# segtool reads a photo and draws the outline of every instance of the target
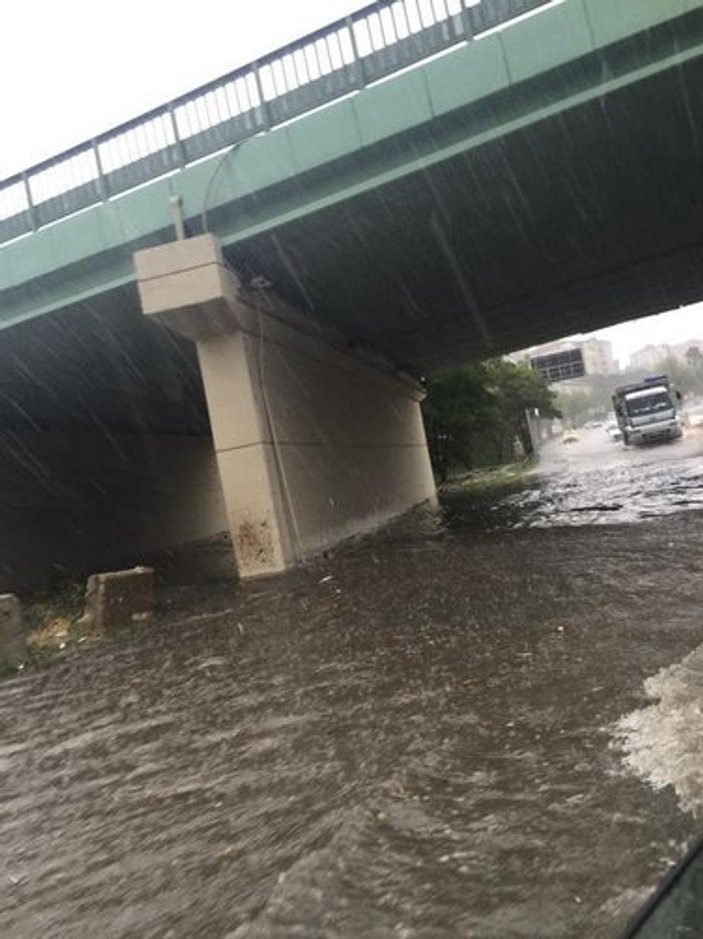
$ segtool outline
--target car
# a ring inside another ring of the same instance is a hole
[[[568,430],[564,432],[562,439],[564,444],[576,443],[579,439],[578,434],[573,430]]]

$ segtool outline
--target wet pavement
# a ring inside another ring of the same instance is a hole
[[[497,937],[613,937],[699,828],[695,810],[703,785],[689,720],[702,721],[697,686],[667,695],[667,678],[695,673],[696,658],[679,663],[703,642],[701,511],[703,436],[644,451],[628,451],[594,430],[569,447],[557,442],[546,450],[542,473],[504,491],[449,489],[439,513],[422,512],[285,577],[239,586],[223,582],[165,588],[155,621],[95,645],[69,650],[49,666],[0,683],[0,931],[4,939],[259,937]],[[675,741],[678,777],[665,769]]]
[[[492,491],[486,492],[487,498],[474,504],[467,503],[452,521],[467,524],[479,510],[483,527],[552,527],[556,526],[628,523],[703,507],[703,427],[690,432],[684,439],[651,447],[626,447],[611,439],[602,428],[579,431],[577,443],[563,444],[560,438],[546,447],[537,473],[524,485],[496,500]]]

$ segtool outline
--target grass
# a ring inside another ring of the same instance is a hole
[[[101,634],[80,618],[72,620],[64,616],[58,616],[50,619],[42,625],[30,631],[27,636],[28,660],[35,660],[45,659],[70,646],[99,639]]]
[[[462,477],[456,477],[448,481],[447,486],[458,486],[464,489],[483,492],[489,490],[503,488],[519,481],[537,468],[538,462],[537,458],[524,461],[478,470],[474,470]]]
[[[100,638],[99,634],[90,623],[85,622],[82,617],[84,604],[84,588],[82,584],[71,583],[49,593],[36,595],[27,602],[24,611],[25,622],[29,627],[27,638],[27,644],[30,660],[42,660],[68,647]]]
[[[76,584],[67,584],[51,592],[43,592],[30,597],[23,606],[24,623],[28,630],[26,634],[26,657],[19,663],[0,663],[0,678],[10,676],[27,667],[40,666],[65,649],[86,642],[98,640],[101,634],[82,619],[85,586]]]

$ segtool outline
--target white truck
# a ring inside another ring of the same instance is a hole
[[[683,432],[680,416],[681,395],[675,388],[667,375],[657,375],[646,378],[643,382],[623,386],[616,389],[613,398],[613,406],[624,444],[639,445],[680,438]]]

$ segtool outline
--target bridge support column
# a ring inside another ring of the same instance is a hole
[[[209,234],[137,252],[135,262],[143,312],[196,342],[239,575],[245,578],[279,571],[352,535],[373,528],[419,503],[436,498],[419,406],[423,393],[420,385],[381,359],[350,351],[342,337],[308,316],[301,315],[267,289],[245,288],[224,263],[217,240]]]

